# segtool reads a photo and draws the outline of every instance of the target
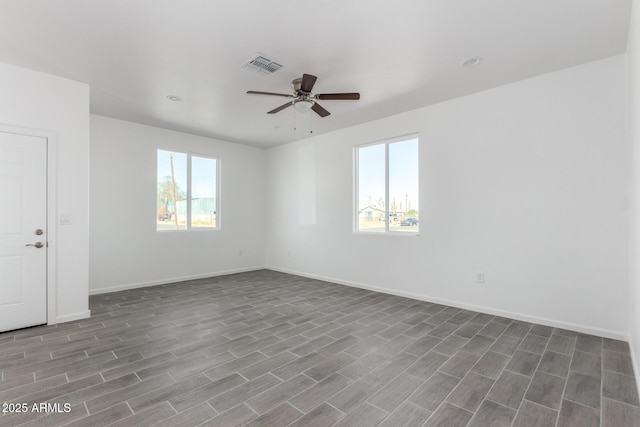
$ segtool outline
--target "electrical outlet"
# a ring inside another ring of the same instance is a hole
[[[287,257],[291,257],[291,252],[289,249],[287,252]]]
[[[241,248],[238,253],[238,256],[243,256],[243,251]]]
[[[479,283],[485,283],[485,273],[483,272],[479,272],[477,273],[476,274],[476,282]]]

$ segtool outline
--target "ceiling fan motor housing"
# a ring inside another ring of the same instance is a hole
[[[300,92],[301,92],[301,88],[302,78],[296,78],[291,82],[291,86],[294,92],[297,94]]]

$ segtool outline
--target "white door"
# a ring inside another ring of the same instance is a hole
[[[47,228],[47,142],[46,138],[0,132],[0,332],[30,326],[47,323]]]

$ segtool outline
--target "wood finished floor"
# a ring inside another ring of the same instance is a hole
[[[0,334],[0,402],[60,404],[61,413],[28,412],[2,414],[1,426],[33,425],[112,426],[235,426],[460,426],[640,426],[640,407],[627,343],[369,291],[265,270],[258,271],[93,296],[90,300],[92,318],[51,327],[40,327]]]

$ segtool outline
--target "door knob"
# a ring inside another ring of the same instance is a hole
[[[37,242],[34,244],[28,244],[24,246],[35,246],[37,248],[42,248],[44,246],[42,242]]]

